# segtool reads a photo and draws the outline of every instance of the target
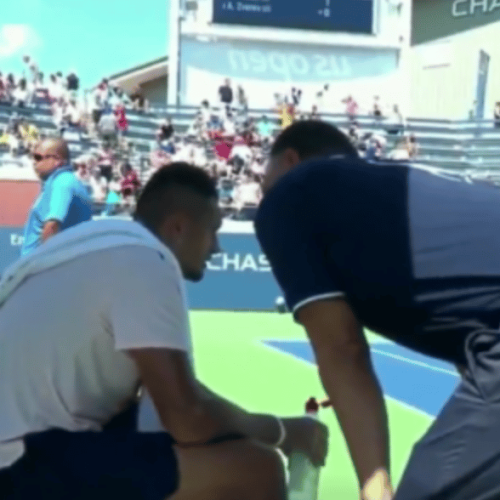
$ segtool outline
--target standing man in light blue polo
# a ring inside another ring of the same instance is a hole
[[[91,198],[86,188],[76,177],[71,166],[69,150],[66,142],[60,138],[50,138],[41,142],[35,147],[33,156],[35,170],[42,182],[42,189],[30,212],[24,232],[24,241],[21,253],[22,257],[31,252],[49,238],[61,231],[91,219],[92,215]]]

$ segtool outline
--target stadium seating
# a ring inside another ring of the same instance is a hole
[[[491,121],[472,121],[456,122],[441,120],[413,120],[409,119],[406,132],[415,135],[420,148],[418,161],[439,167],[463,170],[487,170],[500,171],[500,128],[494,128]],[[155,133],[161,120],[166,116],[170,117],[177,132],[184,133],[193,121],[198,108],[191,106],[174,108],[153,107],[151,111],[142,113],[131,110],[126,111],[130,127],[125,137],[133,142],[138,153],[148,153],[155,138]],[[46,104],[36,108],[14,108],[10,106],[0,105],[0,128],[4,127],[13,112],[26,117],[41,131],[48,132],[56,130],[49,108]],[[65,136],[73,153],[79,154],[97,146],[90,139],[68,132]],[[385,132],[387,125],[382,121],[377,121],[372,117],[357,117],[357,122],[362,132]],[[324,114],[323,119],[345,130],[349,127],[347,116],[338,114]],[[278,126],[276,116],[270,110],[256,109],[250,110],[249,115],[257,120],[265,114]],[[388,135],[388,148],[392,147],[396,139]]]

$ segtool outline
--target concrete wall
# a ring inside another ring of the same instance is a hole
[[[500,92],[498,85],[500,78],[500,21],[453,35],[449,37],[412,47],[410,54],[411,81],[410,116],[415,117],[454,119],[466,119],[475,99],[479,67],[479,54],[481,50],[489,54],[490,58],[485,104],[485,118],[492,118],[494,103],[500,100]]]
[[[141,88],[144,93],[145,97],[149,100],[150,103],[156,104],[164,106],[167,104],[167,95],[168,77],[161,77],[142,84]]]

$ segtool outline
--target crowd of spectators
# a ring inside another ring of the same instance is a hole
[[[213,107],[208,100],[203,101],[193,121],[184,135],[177,135],[170,119],[165,119],[160,125],[156,133],[156,140],[150,156],[150,174],[163,165],[176,161],[187,161],[207,170],[217,180],[222,205],[230,217],[247,218],[254,214],[262,195],[260,187],[265,167],[265,159],[271,147],[274,136],[296,120],[322,120],[322,115],[319,110],[320,101],[305,111],[302,106],[302,91],[293,87],[288,95],[275,94],[276,108],[256,119],[249,115],[249,104],[244,89],[238,85],[234,90],[230,80],[226,79],[220,86]],[[362,156],[369,159],[379,159],[388,158],[396,160],[415,158],[419,152],[415,136],[405,134],[406,123],[397,105],[385,112],[378,96],[374,98],[373,109],[370,113],[374,124],[383,120],[384,127],[374,127],[378,132],[365,132],[358,122],[359,106],[351,95],[343,100],[346,107],[345,112],[348,118],[344,131],[351,139]],[[318,94],[318,100],[330,89],[326,85]],[[394,142],[396,147],[389,147]]]
[[[105,79],[85,94],[85,103],[81,99],[78,76],[72,71],[65,78],[61,72],[49,75],[47,84],[36,63],[27,56],[23,59],[27,69],[21,78],[16,79],[14,75],[0,76],[0,104],[36,107],[40,101],[50,105],[57,134],[63,136],[68,131],[78,132],[80,140],[91,140],[94,147],[73,161],[76,172],[92,193],[97,209],[109,215],[132,209],[141,186],[160,166],[178,161],[187,161],[207,170],[217,181],[222,206],[226,216],[238,219],[252,218],[262,197],[261,182],[265,167],[265,159],[271,147],[274,135],[295,121],[304,119],[323,120],[322,105],[330,87],[326,84],[317,94],[313,105],[305,110],[302,91],[294,86],[287,95],[275,94],[276,107],[258,118],[250,117],[248,96],[242,86],[233,87],[229,78],[222,83],[212,104],[207,100],[203,101],[187,131],[178,134],[171,119],[166,117],[159,122],[147,162],[134,161],[134,143],[126,138],[129,125],[127,110],[143,113],[149,111],[149,103],[138,87],[129,95]],[[375,132],[367,132],[358,122],[360,107],[352,95],[342,101],[347,119],[344,130],[357,147],[361,155],[369,159],[388,158],[399,160],[413,158],[419,153],[415,137],[405,135],[405,121],[396,104],[387,110],[378,96],[374,97],[372,110],[366,110],[376,124],[384,123],[383,127],[374,127]],[[0,145],[5,145],[13,156],[28,156],[37,141],[45,136],[34,126],[14,111],[0,139]],[[392,135],[396,140],[396,148],[388,148],[388,139]]]

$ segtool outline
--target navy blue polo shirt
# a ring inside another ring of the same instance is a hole
[[[41,192],[30,212],[24,231],[24,240],[21,255],[26,255],[42,244],[41,237],[44,225],[47,221],[54,220],[59,222],[61,230],[74,226],[81,222],[87,221],[92,218],[92,201],[87,189],[76,177],[71,166],[64,166],[56,170],[43,182]]]
[[[268,193],[261,204],[255,221],[256,233],[290,308],[295,314],[304,304],[325,298],[342,297],[347,301],[363,325],[403,345],[448,361],[465,362],[464,339],[476,328],[498,328],[500,320],[500,191],[495,187],[482,183],[470,183],[458,176],[450,176],[436,170],[393,162],[368,162],[358,158],[326,159],[303,163],[281,179]]]

